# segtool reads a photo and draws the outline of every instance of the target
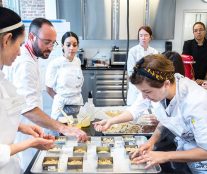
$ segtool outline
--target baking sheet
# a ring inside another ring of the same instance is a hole
[[[114,147],[111,148],[111,155],[113,158],[113,168],[109,170],[107,169],[97,169],[97,162],[96,147],[101,145],[101,137],[91,137],[91,142],[87,144],[88,149],[86,154],[83,158],[83,168],[80,172],[80,170],[68,170],[67,167],[67,163],[68,157],[72,157],[73,155],[73,147],[77,145],[78,143],[74,140],[68,140],[64,146],[63,144],[62,150],[60,153],[56,153],[52,154],[47,152],[48,151],[40,151],[31,169],[31,172],[35,174],[50,173],[64,174],[69,173],[83,173],[87,174],[96,173],[146,173],[158,173],[162,170],[161,169],[159,165],[150,169],[147,170],[143,169],[138,169],[134,170],[130,168],[130,162],[129,158],[126,154],[126,152],[124,148],[124,144],[123,139],[121,136],[116,136],[115,138],[114,136],[115,143]],[[43,158],[46,156],[58,156],[59,158],[59,167],[58,171],[48,172],[50,171],[43,171],[42,168],[42,164]],[[148,139],[145,137],[138,137],[137,140],[137,144],[140,145],[139,143],[143,143]]]
[[[102,133],[105,135],[124,135],[122,134],[128,135],[132,134],[133,135],[142,135],[140,134],[145,135],[143,134],[148,135],[152,135],[152,134],[156,128],[156,126],[147,125],[141,126],[143,125],[137,125],[129,123],[120,123],[122,124],[111,125],[113,126],[106,131]]]

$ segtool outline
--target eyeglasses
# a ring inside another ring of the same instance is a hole
[[[206,31],[203,29],[194,29],[193,31],[194,33]]]
[[[55,48],[57,45],[58,47],[58,45],[57,41],[52,42],[51,40],[43,39],[38,36],[39,35],[33,34],[47,46]]]

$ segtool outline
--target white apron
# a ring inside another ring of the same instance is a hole
[[[64,91],[57,91],[57,93],[54,97],[53,103],[52,106],[52,110],[51,117],[56,120],[58,117],[62,115],[60,110],[63,109],[64,105],[83,105],[83,101],[81,93],[81,89],[84,80],[81,68],[76,65],[65,64],[59,68],[57,76],[57,81],[56,83],[63,88],[65,87],[67,89],[71,91],[67,92],[63,90]]]
[[[9,145],[14,143],[14,141],[16,134],[17,133],[20,120],[20,115],[21,111],[23,108],[23,104],[25,104],[24,99],[24,98],[17,95],[13,97],[10,97],[7,91],[4,87],[0,85],[0,89],[2,92],[3,96],[4,97],[0,99],[0,107],[4,108],[4,111],[2,108],[0,111],[1,111],[0,116],[0,124],[1,122],[0,131],[0,144],[5,144]],[[19,158],[15,155],[14,155],[10,158],[9,162],[2,167],[0,167],[0,174],[18,174],[22,173],[20,166],[20,162]]]

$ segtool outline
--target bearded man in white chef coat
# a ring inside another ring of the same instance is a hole
[[[51,22],[46,19],[42,18],[35,18],[31,23],[29,29],[29,33],[27,42],[22,46],[21,50],[21,54],[12,65],[10,70],[4,72],[9,72],[8,76],[13,83],[17,88],[17,93],[25,96],[28,107],[21,113],[26,117],[22,117],[22,122],[27,123],[31,121],[45,128],[53,130],[61,133],[68,136],[76,136],[79,140],[84,141],[87,139],[86,133],[77,128],[69,127],[64,125],[57,121],[52,119],[45,113],[41,110],[42,106],[41,84],[39,68],[38,63],[38,58],[47,59],[53,49],[53,47],[57,45],[56,38],[56,32]],[[35,153],[35,151],[28,150],[21,154],[22,162],[22,168],[25,170]],[[25,136],[18,135],[17,141],[25,139]]]

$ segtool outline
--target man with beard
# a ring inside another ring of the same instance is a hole
[[[35,18],[31,23],[29,28],[29,32],[28,39],[21,49],[21,55],[16,59],[11,68],[8,72],[10,73],[8,76],[13,83],[17,88],[17,93],[24,96],[26,98],[27,108],[21,112],[23,116],[22,121],[23,123],[27,123],[31,121],[37,124],[42,127],[55,131],[59,132],[67,136],[77,136],[78,140],[85,141],[87,138],[86,133],[77,128],[73,127],[69,127],[53,119],[41,110],[42,105],[41,84],[39,68],[38,63],[38,58],[47,59],[52,51],[53,47],[57,45],[56,38],[56,32],[51,22],[46,19],[42,18]],[[26,169],[27,166],[31,160],[34,155],[35,151],[29,150],[21,154],[22,162],[22,168]],[[19,134],[17,137],[17,142],[24,139],[27,137]]]

